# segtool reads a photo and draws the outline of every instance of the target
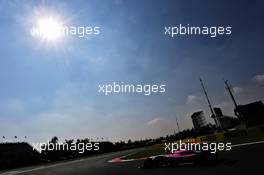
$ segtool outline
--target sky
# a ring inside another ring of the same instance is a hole
[[[264,99],[263,89],[264,85],[264,50],[263,46],[264,36],[264,5],[262,1],[243,0],[238,2],[226,0],[218,0],[213,2],[209,0],[196,1],[192,0],[137,0],[133,1],[125,0],[119,0],[33,1],[0,0],[0,134],[11,142],[16,135],[21,140],[25,136],[31,141],[46,141],[53,136],[58,136],[60,140],[74,138],[94,138],[101,137],[114,141],[120,140],[153,138],[170,134],[177,130],[175,121],[177,116],[181,130],[193,127],[190,116],[194,112],[198,110],[204,110],[208,122],[213,123],[199,80],[201,76],[213,105],[222,108],[224,114],[234,116],[232,101],[225,90],[224,79],[228,79],[233,88],[235,97],[240,105]],[[56,16],[68,24],[75,26],[100,26],[100,35],[84,38],[80,38],[71,36],[62,38],[55,42],[42,40],[31,35],[30,30],[38,18],[44,16]],[[106,96],[98,92],[98,85],[119,82],[149,84],[166,84],[166,93],[147,96],[140,94],[113,94]],[[205,26],[232,26],[232,35],[213,38],[205,36],[185,36],[170,38],[164,34],[164,26],[178,26],[179,24]]]

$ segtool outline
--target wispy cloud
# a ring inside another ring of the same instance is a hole
[[[258,84],[262,86],[264,85],[264,74],[260,75],[256,75],[253,77],[253,81],[254,81]]]
[[[154,126],[158,125],[165,122],[165,120],[161,118],[155,118],[147,122],[147,126],[151,127]]]
[[[192,103],[196,100],[197,100],[197,96],[193,95],[189,95],[188,97],[187,95],[187,104],[191,104]]]
[[[235,94],[239,94],[245,91],[245,88],[239,87],[234,87],[232,88],[234,93]]]

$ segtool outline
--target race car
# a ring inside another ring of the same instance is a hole
[[[184,150],[180,150],[172,153],[161,155],[153,156],[146,158],[144,162],[138,167],[143,168],[152,168],[169,167],[173,167],[177,166],[190,164],[195,165],[206,165],[216,163],[218,155],[217,153],[211,153],[208,151],[194,151]]]

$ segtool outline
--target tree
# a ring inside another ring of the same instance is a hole
[[[51,139],[50,143],[57,144],[59,140],[57,136],[55,136]]]

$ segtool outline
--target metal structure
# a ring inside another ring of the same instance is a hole
[[[230,86],[228,83],[228,80],[225,80],[226,89],[227,89],[232,100],[234,104],[235,108],[239,107],[238,106],[233,94]]]
[[[228,84],[228,80],[223,81],[225,82],[226,88],[234,104],[235,108],[234,113],[235,111],[235,115],[240,119],[243,119],[243,115],[240,109],[238,104],[237,103],[235,99],[232,91],[232,87]]]
[[[180,130],[178,120],[176,116],[176,122],[178,130],[178,133],[180,133]]]
[[[202,80],[200,77],[200,82],[205,95],[208,103],[209,108],[211,112],[212,117],[214,120],[217,127],[221,127],[221,125],[216,116],[210,101],[206,90]]]

